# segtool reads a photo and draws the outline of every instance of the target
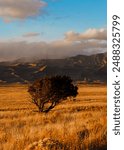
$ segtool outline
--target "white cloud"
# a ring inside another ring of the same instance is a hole
[[[78,33],[71,31],[70,31],[66,33],[65,34],[65,39],[70,41],[74,41],[87,40],[91,39],[102,40],[107,40],[107,30],[102,28],[103,29],[89,29],[83,33]]]
[[[29,32],[31,33],[27,33],[22,36],[24,37],[35,37],[40,35],[40,33],[34,32]]]
[[[42,9],[43,8],[47,5],[44,1],[38,0],[0,0],[0,17],[4,19],[4,21],[8,21],[7,22],[12,20],[13,19],[24,19],[28,17],[31,17],[36,16],[42,12],[43,14]]]

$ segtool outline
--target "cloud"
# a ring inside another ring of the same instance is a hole
[[[106,42],[101,41],[97,40],[91,41],[73,42],[72,41],[60,40],[61,41],[56,41],[48,43],[44,42],[35,42],[29,43],[24,41],[20,42],[0,42],[0,60],[12,60],[24,57],[30,58],[34,58],[34,57],[42,59],[51,58],[51,59],[58,58],[56,59],[63,58],[78,55],[80,54],[85,55],[89,55],[97,53],[105,52],[106,50]]]
[[[6,21],[7,22],[12,20],[13,19],[24,19],[28,17],[31,17],[36,16],[43,13],[43,8],[48,4],[41,0],[0,0],[0,17],[4,19],[4,21]]]
[[[100,29],[89,29],[83,33],[79,33],[71,31],[70,31],[66,33],[65,34],[65,39],[70,41],[74,41],[87,40],[93,39],[100,40],[107,40],[107,30],[102,28]]]
[[[29,58],[34,58],[45,59],[49,58],[53,59],[57,58],[57,59],[74,56],[79,55],[90,55],[98,53],[106,52],[107,48],[106,31],[106,29],[90,29],[83,33],[68,32],[65,34],[65,38],[61,40],[57,40],[49,42],[46,42],[42,41],[36,42],[33,40],[29,42],[28,40],[24,38],[21,40],[27,40],[27,41],[16,40],[6,41],[0,40],[0,61],[5,60],[13,60],[24,57]],[[38,36],[39,34],[40,33],[32,32],[24,35],[23,36],[27,37]]]
[[[40,33],[32,32],[28,33],[27,33],[22,36],[24,37],[35,37],[40,35]]]

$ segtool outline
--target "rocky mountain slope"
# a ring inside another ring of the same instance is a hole
[[[81,55],[76,56],[63,59],[51,59],[37,60],[33,60],[29,62],[23,61],[23,59],[18,60],[11,62],[1,62],[0,65],[0,82],[3,83],[12,83],[19,82],[24,83],[33,81],[38,78],[40,78],[47,75],[66,75],[70,76],[73,80],[81,80],[81,81],[85,80],[90,82],[98,80],[102,82],[106,82],[107,78],[107,54],[105,53],[100,53],[102,54],[97,54],[89,56]]]

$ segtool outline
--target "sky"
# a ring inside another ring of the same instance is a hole
[[[107,29],[106,31],[107,21],[107,0],[46,0],[0,0],[0,61],[12,60],[24,57],[32,57],[47,58],[45,57],[52,58],[62,58],[75,55],[82,54],[89,55],[97,53],[106,52]]]

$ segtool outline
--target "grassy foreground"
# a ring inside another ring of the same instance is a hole
[[[62,149],[75,150],[106,150],[107,140],[106,142],[107,130],[107,125],[106,121],[107,115],[107,110],[106,89],[106,85],[79,85],[79,94],[76,99],[76,101],[65,101],[56,106],[53,110],[46,114],[40,114],[37,109],[30,101],[30,97],[27,91],[27,85],[9,85],[7,86],[0,86],[0,150],[23,150],[30,144],[36,141],[46,138],[57,140],[66,146]]]

